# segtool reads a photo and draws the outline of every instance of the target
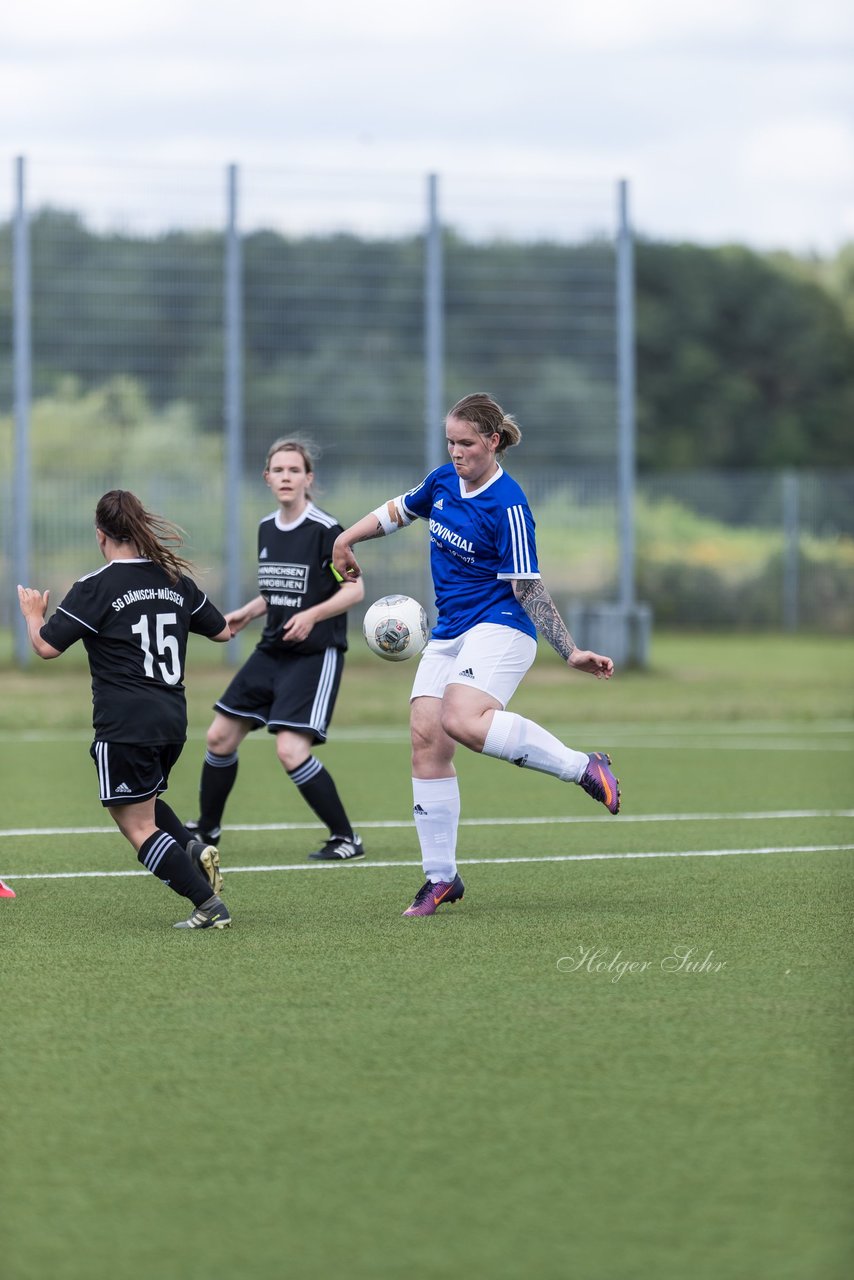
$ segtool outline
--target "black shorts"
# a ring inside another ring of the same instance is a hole
[[[149,745],[96,741],[89,748],[98,772],[101,802],[105,807],[130,803],[140,803],[166,791],[170,772],[183,750],[184,742]]]
[[[322,654],[288,654],[275,656],[256,649],[234,678],[221,698],[214,704],[217,711],[234,718],[251,720],[253,730],[266,725],[271,734],[286,729],[308,734],[318,743],[325,743],[343,673],[344,655],[338,648],[328,648]]]

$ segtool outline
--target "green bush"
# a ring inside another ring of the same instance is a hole
[[[767,560],[760,570],[736,582],[728,581],[724,572],[686,559],[661,561],[643,557],[639,559],[637,577],[638,596],[652,607],[656,623],[671,628],[714,628],[737,630],[778,629],[783,621],[783,554],[778,552]],[[851,548],[841,547],[837,558],[800,554],[798,565],[798,625],[839,634],[851,633],[854,629],[854,569],[851,562]]]

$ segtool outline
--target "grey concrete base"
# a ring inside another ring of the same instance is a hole
[[[570,606],[566,616],[567,626],[577,646],[612,657],[616,668],[636,667],[643,668],[648,665],[652,626],[652,612],[649,605],[641,604],[626,607],[616,603],[596,603]]]

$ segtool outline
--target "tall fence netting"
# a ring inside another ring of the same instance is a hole
[[[113,486],[132,487],[147,505],[183,525],[199,575],[214,598],[221,598],[229,492],[224,465],[226,175],[190,166],[63,166],[37,160],[26,168],[31,268],[31,568],[33,584],[52,587],[54,599],[97,560],[91,521],[98,496]],[[243,442],[239,476],[245,599],[254,593],[254,528],[273,504],[260,476],[268,445],[279,436],[309,436],[320,448],[318,500],[345,524],[420,480],[441,421],[425,421],[425,176],[316,173],[245,168],[239,180]],[[614,597],[617,580],[617,331],[615,241],[617,205],[613,184],[530,180],[523,188],[443,174],[439,201],[444,289],[444,407],[472,389],[490,390],[523,425],[523,443],[505,462],[526,487],[535,512],[543,573],[561,607]],[[854,617],[854,475],[813,472],[790,479],[770,473],[648,474],[639,478],[636,503],[638,596],[652,605],[657,620],[683,626],[783,626],[795,583],[798,625],[849,629]],[[0,488],[3,577],[0,624],[9,625],[16,604],[11,574],[14,512],[13,244],[12,206],[0,233]],[[429,601],[423,530],[363,549],[369,598],[402,588]]]

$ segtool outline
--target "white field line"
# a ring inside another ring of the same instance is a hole
[[[701,849],[675,852],[671,851],[636,852],[477,858],[459,859],[460,866],[474,866],[528,863],[565,863],[587,861],[739,856],[744,855],[769,855],[785,853],[815,853],[845,851],[854,851],[854,844],[834,844],[830,845],[791,845],[742,848]],[[142,870],[97,871],[50,873],[3,874],[3,879],[9,881],[148,876],[149,872]],[[273,864],[229,867],[225,869],[228,876],[241,873],[292,872],[327,872],[332,869],[328,864]],[[351,864],[356,869],[385,869],[421,867],[421,860],[359,862]]]
[[[700,726],[672,723],[643,724],[629,722],[599,725],[560,724],[549,726],[558,736],[577,742],[589,739],[605,743],[608,748],[644,748],[668,750],[754,750],[814,752],[819,751],[854,752],[854,720],[838,719],[802,723],[778,721],[705,722]],[[342,743],[409,743],[408,728],[402,724],[393,726],[352,727],[335,730],[333,740]],[[0,746],[91,741],[91,732],[87,730],[50,731],[36,730],[2,730],[0,734]],[[245,745],[268,742],[268,735],[259,733],[247,737]],[[201,730],[192,730],[188,736],[189,742],[202,742],[206,734]]]
[[[619,814],[620,827],[631,823],[664,823],[694,821],[722,821],[854,818],[854,809],[799,809],[795,810],[747,811],[729,813],[713,812],[650,814]],[[614,819],[601,814],[578,816],[561,815],[507,818],[475,818],[461,819],[459,825],[465,827],[526,826],[596,824],[608,823]],[[0,839],[7,837],[32,837],[66,835],[118,835],[117,827],[111,826],[16,828],[0,829]],[[228,824],[223,827],[223,832],[304,831],[315,831],[320,829],[317,823],[299,822],[295,823]],[[360,830],[401,829],[414,827],[413,820],[356,821],[353,825]]]

